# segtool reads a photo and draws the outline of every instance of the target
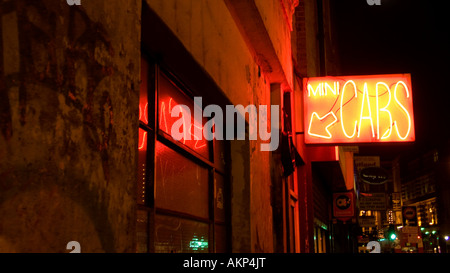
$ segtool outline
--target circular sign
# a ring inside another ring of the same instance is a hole
[[[414,218],[416,215],[416,210],[414,208],[410,207],[406,207],[403,212],[403,216],[407,219],[409,220],[414,219]]]
[[[375,185],[383,184],[387,181],[389,176],[387,171],[381,168],[377,167],[367,167],[369,168],[365,168],[360,171],[360,177],[363,182],[370,184],[377,184]]]
[[[345,195],[341,195],[337,197],[335,203],[336,201],[336,207],[342,210],[348,209],[350,207],[351,203],[351,201],[349,197]]]

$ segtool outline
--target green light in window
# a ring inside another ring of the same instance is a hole
[[[194,236],[190,242],[189,243],[189,247],[193,250],[204,250],[208,248],[208,242],[206,241],[205,240],[203,236],[199,239],[194,233]]]

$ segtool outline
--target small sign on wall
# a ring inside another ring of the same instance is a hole
[[[343,221],[346,221],[355,216],[354,193],[351,191],[347,192],[333,193],[333,215],[334,217]]]

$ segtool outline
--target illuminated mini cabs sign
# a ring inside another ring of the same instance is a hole
[[[410,142],[415,140],[411,79],[410,74],[390,74],[388,75],[353,76],[305,78],[304,83],[304,105],[305,143],[310,144],[368,143],[391,142]]]

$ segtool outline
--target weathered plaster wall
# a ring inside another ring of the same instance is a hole
[[[155,11],[178,38],[195,59],[214,80],[226,96],[234,105],[241,104],[245,106],[250,104],[259,105],[270,105],[270,82],[255,59],[254,53],[248,43],[251,39],[244,37],[242,31],[246,26],[239,25],[242,21],[236,21],[229,9],[230,5],[242,7],[240,1],[222,1],[190,0],[181,1],[173,0],[154,0],[146,1],[150,8]],[[232,218],[233,240],[232,252],[273,252],[273,228],[271,200],[271,176],[270,169],[271,161],[269,152],[260,152],[260,141],[250,141],[250,143],[232,143],[232,193]],[[255,1],[265,25],[268,29],[264,31],[270,34],[271,41],[264,41],[266,47],[274,50],[278,57],[286,77],[283,81],[292,86],[292,63],[290,31],[279,6],[281,2],[277,1]]]
[[[293,7],[295,1],[265,0],[256,0],[255,3],[263,19],[267,31],[271,40],[273,46],[282,68],[284,76],[284,82],[279,82],[286,86],[283,89],[293,90],[292,49],[291,40],[291,24],[288,17],[293,17],[290,12],[290,8]]]
[[[68,6],[65,1],[2,0],[0,7],[0,251],[13,252],[65,252],[67,242],[74,240],[81,242],[81,252],[133,252],[135,247],[135,194],[140,62],[140,27],[141,1],[102,2],[82,1],[82,6]],[[270,83],[251,53],[236,22],[223,1],[195,0],[154,0],[146,2],[166,23],[196,60],[214,80],[231,102],[236,105],[270,105]],[[251,141],[232,148],[232,156],[235,160],[232,171],[234,194],[233,199],[239,212],[234,228],[234,233],[247,232],[241,237],[251,239],[233,243],[233,250],[244,252],[273,252],[272,210],[270,203],[270,153],[260,151],[260,141]],[[275,26],[267,30],[287,77],[286,82],[292,82],[290,54],[290,39],[286,29],[277,34],[282,16],[271,12],[271,5],[276,5],[278,1],[264,2],[257,3],[266,26]]]
[[[66,244],[73,240],[80,242],[82,252],[133,252],[135,242],[135,198],[138,104],[140,61],[140,16],[141,2],[137,0],[123,1],[82,1],[82,6],[68,6],[66,1],[37,1],[15,0],[11,1],[0,1],[0,234],[0,252],[66,252]]]
[[[206,70],[226,94],[234,105],[241,104],[245,106],[252,103],[254,91],[258,96],[263,90],[254,89],[251,84],[255,84],[253,75],[257,73],[257,67],[244,41],[241,36],[237,27],[226,6],[223,1],[191,0],[180,1],[174,0],[147,0],[148,5],[154,10],[175,34],[193,56]],[[258,81],[263,82],[262,76]]]

